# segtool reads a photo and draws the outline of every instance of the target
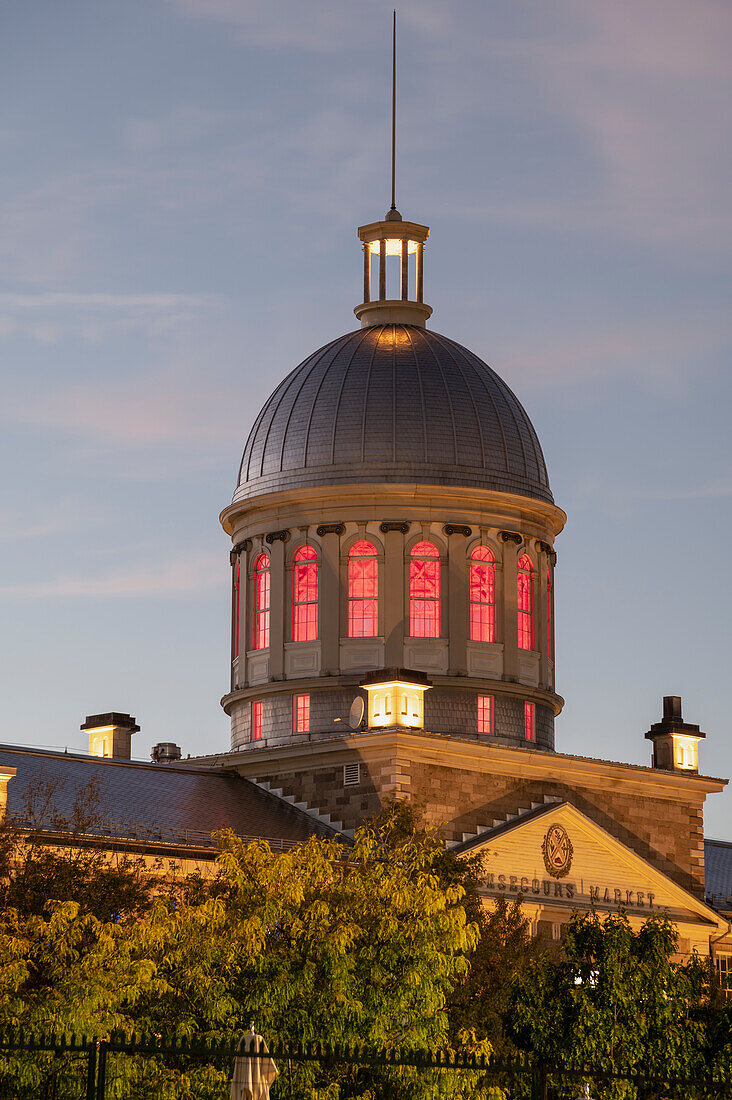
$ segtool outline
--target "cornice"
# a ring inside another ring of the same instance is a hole
[[[446,514],[454,516],[457,500],[462,513],[491,513],[502,526],[512,518],[520,517],[524,521],[535,522],[545,527],[556,536],[566,524],[566,514],[557,506],[538,499],[510,493],[466,487],[399,483],[376,482],[361,484],[338,484],[281,490],[229,505],[220,513],[220,521],[226,533],[233,536],[237,520],[245,517],[252,522],[260,513],[281,515],[292,509],[299,514],[306,508],[315,511],[335,508],[339,517],[346,516],[350,507],[373,507],[376,517],[391,505],[410,505],[417,508],[426,506],[445,510]]]
[[[234,704],[269,695],[296,692],[318,692],[346,688],[358,690],[363,676],[363,672],[337,675],[298,678],[294,680],[272,680],[236,689],[222,697],[220,704],[226,714],[230,715]],[[430,673],[433,686],[439,688],[466,690],[518,698],[550,708],[555,717],[561,713],[565,699],[554,692],[515,681],[497,680],[474,676],[449,676]]]
[[[193,766],[229,767],[248,777],[263,776],[278,771],[319,768],[342,763],[344,754],[351,756],[355,753],[365,762],[390,756],[425,764],[470,772],[479,772],[525,779],[534,778],[547,782],[559,782],[603,790],[620,789],[627,793],[677,801],[680,796],[698,798],[706,794],[722,792],[728,781],[721,778],[667,772],[649,767],[568,755],[533,749],[516,748],[431,734],[422,734],[391,730],[353,734],[307,743],[301,742],[281,747],[232,752],[189,761]]]

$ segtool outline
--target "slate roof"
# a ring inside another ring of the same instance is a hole
[[[274,391],[257,418],[245,446],[234,502],[281,489],[324,485],[380,482],[462,486],[509,492],[553,502],[541,446],[527,413],[505,382],[476,355],[449,338],[417,326],[390,324],[356,330],[336,339],[308,357]]]
[[[704,840],[705,865],[705,891],[707,899],[715,908],[725,910],[732,910],[732,843],[708,839]]]
[[[230,770],[134,762],[0,745],[0,764],[17,768],[17,775],[8,784],[8,816],[23,820],[27,815],[27,793],[39,779],[54,785],[53,804],[42,825],[51,828],[53,812],[69,820],[77,792],[94,779],[99,788],[99,814],[105,821],[90,828],[89,833],[161,843],[212,846],[211,832],[230,827],[238,836],[266,838],[287,846],[307,839],[312,834],[333,837],[335,831]]]

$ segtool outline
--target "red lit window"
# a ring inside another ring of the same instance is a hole
[[[495,592],[495,567],[494,556],[488,547],[478,546],[471,553],[469,580],[470,624],[470,639],[474,641],[491,642],[496,641]]]
[[[524,735],[526,740],[531,741],[536,741],[535,718],[535,704],[528,702],[524,702]]]
[[[549,565],[547,565],[547,656],[552,657],[552,599],[553,595],[552,588],[552,579]]]
[[[349,553],[348,568],[348,636],[353,638],[362,637],[374,637],[378,635],[378,565],[376,548],[370,543],[364,540],[359,540],[351,546]]]
[[[305,733],[310,731],[310,694],[307,695],[295,695],[293,711],[294,729],[294,733]]]
[[[237,558],[237,563],[234,582],[234,643],[235,657],[239,657],[239,629],[240,607],[240,560]]]
[[[262,701],[254,701],[252,704],[252,731],[251,735],[253,741],[262,739],[262,711],[263,705]]]
[[[410,636],[415,637],[440,637],[440,562],[438,549],[431,542],[421,541],[414,546],[411,553],[410,570]]]
[[[267,648],[270,643],[270,559],[266,553],[261,553],[255,561],[253,579],[253,650]]]
[[[518,561],[517,591],[518,627],[518,648],[531,651],[534,647],[534,580],[532,563],[528,555],[522,555]]]
[[[494,730],[494,700],[492,696],[478,695],[478,734],[493,734]]]
[[[296,642],[313,641],[318,638],[318,574],[317,553],[314,547],[305,545],[299,548],[295,554],[293,564],[292,589],[292,640]]]

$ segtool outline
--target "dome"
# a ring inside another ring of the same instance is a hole
[[[348,333],[312,354],[281,382],[258,415],[245,446],[234,503],[279,490],[337,484],[404,483],[474,488],[513,493],[553,503],[541,447],[529,417],[509,387],[481,359],[451,339],[415,324],[381,324]]]

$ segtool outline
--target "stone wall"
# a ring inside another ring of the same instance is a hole
[[[561,777],[561,758],[557,758],[557,778],[549,781],[506,776],[423,763],[392,755],[383,759],[361,758],[361,783],[352,787],[344,786],[343,765],[258,776],[275,786],[340,820],[345,828],[354,828],[379,810],[387,796],[405,797],[424,808],[427,821],[440,827],[445,838],[461,842],[464,833],[474,833],[479,826],[493,827],[493,823],[552,796],[571,803],[603,829],[696,896],[704,897],[703,816],[703,793],[680,800],[653,796],[650,782],[648,797],[608,784],[591,787],[568,782]],[[359,761],[359,753],[347,753],[348,761]]]

